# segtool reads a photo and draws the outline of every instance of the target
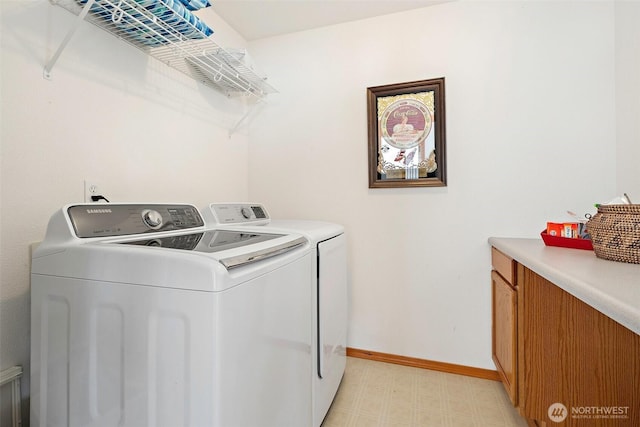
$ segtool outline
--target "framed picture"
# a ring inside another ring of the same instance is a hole
[[[369,176],[369,188],[387,188],[437,186],[446,186],[445,78],[441,78],[372,87],[367,88]]]

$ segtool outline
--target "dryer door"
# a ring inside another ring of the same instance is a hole
[[[334,371],[340,372],[340,378],[346,362],[347,308],[347,269],[346,238],[343,234],[318,244],[318,317],[317,321],[318,329],[318,377],[323,378],[330,377]]]

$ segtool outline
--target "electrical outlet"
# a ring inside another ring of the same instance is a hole
[[[84,202],[89,203],[93,202],[92,197],[93,196],[101,195],[100,187],[95,181],[91,180],[84,180]]]

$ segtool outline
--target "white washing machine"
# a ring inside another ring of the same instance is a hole
[[[342,225],[325,222],[300,220],[272,220],[263,205],[254,203],[213,203],[201,210],[206,223],[213,226],[231,226],[253,232],[265,231],[272,232],[297,233],[304,235],[311,243],[313,253],[312,286],[313,301],[311,314],[313,331],[312,348],[313,361],[312,378],[313,427],[319,427],[324,419],[337,391],[344,373],[346,361],[348,300],[347,259],[346,239]]]
[[[91,204],[66,206],[51,218],[45,239],[33,254],[31,282],[31,426],[128,426],[297,427],[311,425],[311,320],[308,315],[312,302],[310,278],[313,252],[307,239],[296,233],[252,232],[230,228],[207,229],[198,210],[189,204]]]

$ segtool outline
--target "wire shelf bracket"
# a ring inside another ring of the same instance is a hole
[[[229,130],[229,138],[233,137],[232,136],[249,117],[254,113],[263,107],[266,103],[265,99],[261,99],[257,101],[257,102],[250,106],[243,116],[237,121],[233,128]]]
[[[45,65],[43,74],[44,78],[50,80],[51,78],[51,72],[54,66],[62,53],[71,39],[74,35],[81,23],[85,18],[93,4],[94,4],[95,0],[88,0],[86,4],[76,18],[74,23],[68,32],[58,48],[47,64]]]

